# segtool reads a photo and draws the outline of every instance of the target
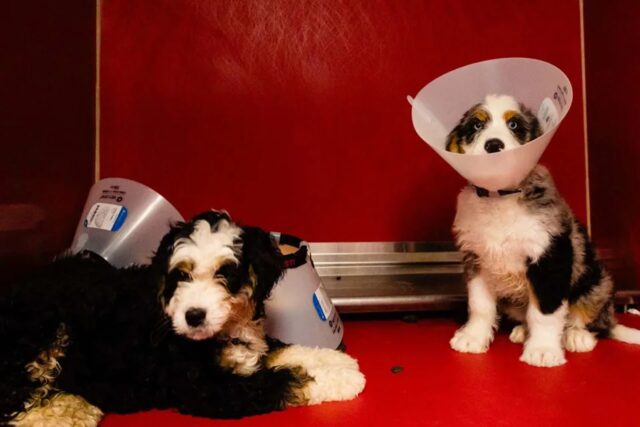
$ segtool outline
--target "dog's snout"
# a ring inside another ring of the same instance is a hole
[[[186,321],[189,326],[194,327],[200,326],[203,322],[206,316],[206,311],[202,309],[197,308],[193,308],[188,310],[185,314]]]
[[[504,143],[499,139],[495,138],[486,141],[485,146],[485,150],[489,153],[495,153],[500,151],[504,149],[505,147]]]

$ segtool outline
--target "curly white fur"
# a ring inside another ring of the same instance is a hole
[[[349,400],[355,398],[364,388],[366,381],[364,375],[360,372],[357,360],[346,354],[333,349],[304,347],[299,345],[291,345],[277,352],[268,362],[268,367],[293,366],[301,366],[313,380],[308,383],[303,391],[309,405],[329,401]]]

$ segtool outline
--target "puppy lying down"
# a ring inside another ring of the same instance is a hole
[[[0,425],[34,426],[39,425],[72,426],[96,426],[105,412],[128,413],[151,409],[176,409],[182,413],[207,417],[233,418],[326,401],[351,399],[361,392],[366,382],[355,359],[336,350],[286,346],[268,342],[264,330],[264,302],[282,272],[282,256],[267,233],[257,228],[237,226],[225,213],[210,211],[197,216],[190,222],[176,224],[162,240],[150,266],[116,269],[95,255],[85,253],[61,258],[31,277],[2,291],[0,304]]]
[[[598,338],[608,337],[629,343],[640,344],[640,331],[617,324],[614,315],[613,282],[598,257],[585,229],[576,219],[556,188],[548,170],[539,164],[517,188],[504,189],[494,194],[469,184],[459,195],[453,229],[458,246],[464,255],[464,267],[469,299],[469,321],[455,333],[449,344],[459,352],[485,353],[493,339],[500,313],[520,323],[511,333],[511,341],[525,344],[520,360],[531,365],[549,367],[565,364],[564,350],[583,352],[594,350]],[[447,138],[446,150],[466,154],[484,154],[514,149],[533,140],[542,133],[537,119],[528,109],[508,95],[490,95],[481,103],[468,110]]]

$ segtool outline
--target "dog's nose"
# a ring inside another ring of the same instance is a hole
[[[189,326],[194,327],[200,326],[203,322],[206,316],[206,311],[202,309],[196,308],[192,308],[187,311],[185,315],[186,321]]]
[[[494,138],[486,141],[485,146],[485,150],[489,153],[493,153],[498,152],[504,149],[505,148],[504,144],[500,139]]]

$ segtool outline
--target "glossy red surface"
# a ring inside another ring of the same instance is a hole
[[[0,98],[0,272],[0,284],[10,280],[26,269],[45,262],[69,245],[89,188],[93,181],[95,62],[95,5],[91,1],[63,0],[3,2],[2,6],[0,86],[2,94]]]
[[[448,343],[457,326],[454,321],[442,319],[431,319],[409,324],[397,320],[375,321],[348,321],[345,325],[345,338],[349,353],[358,358],[368,381],[364,393],[353,401],[290,409],[286,411],[232,421],[208,420],[184,416],[168,411],[156,411],[126,416],[107,416],[102,425],[108,427],[151,425],[158,426],[218,426],[410,426],[419,425],[442,426],[625,426],[634,425],[637,397],[634,387],[640,380],[640,372],[637,368],[640,357],[640,347],[607,340],[599,342],[593,353],[567,354],[568,363],[558,368],[535,368],[518,361],[522,346],[509,343],[506,332],[500,333],[488,353],[481,355],[459,354],[450,349]],[[640,328],[640,318],[633,316],[622,317],[624,324]],[[403,371],[397,375],[391,372],[392,366],[403,366]]]
[[[588,120],[591,202],[592,234],[601,247],[608,250],[612,269],[620,286],[638,289],[640,273],[640,178],[638,167],[640,163],[640,145],[638,141],[638,104],[640,100],[640,86],[638,79],[640,72],[640,23],[640,3],[632,0],[626,0],[608,3],[588,0],[585,5],[586,78],[588,99]]]
[[[237,220],[299,235],[311,241],[362,241],[449,240],[455,198],[464,181],[419,139],[413,130],[406,95],[415,95],[428,81],[456,67],[493,57],[526,56],[547,60],[563,69],[574,83],[574,105],[543,159],[555,174],[558,185],[580,218],[586,217],[583,120],[582,111],[579,1],[514,2],[509,0],[486,2],[367,1],[321,2],[313,0],[285,1],[176,1],[112,0],[103,2],[101,76],[101,176],[122,176],[141,181],[168,197],[186,217],[209,207],[226,208]]]

